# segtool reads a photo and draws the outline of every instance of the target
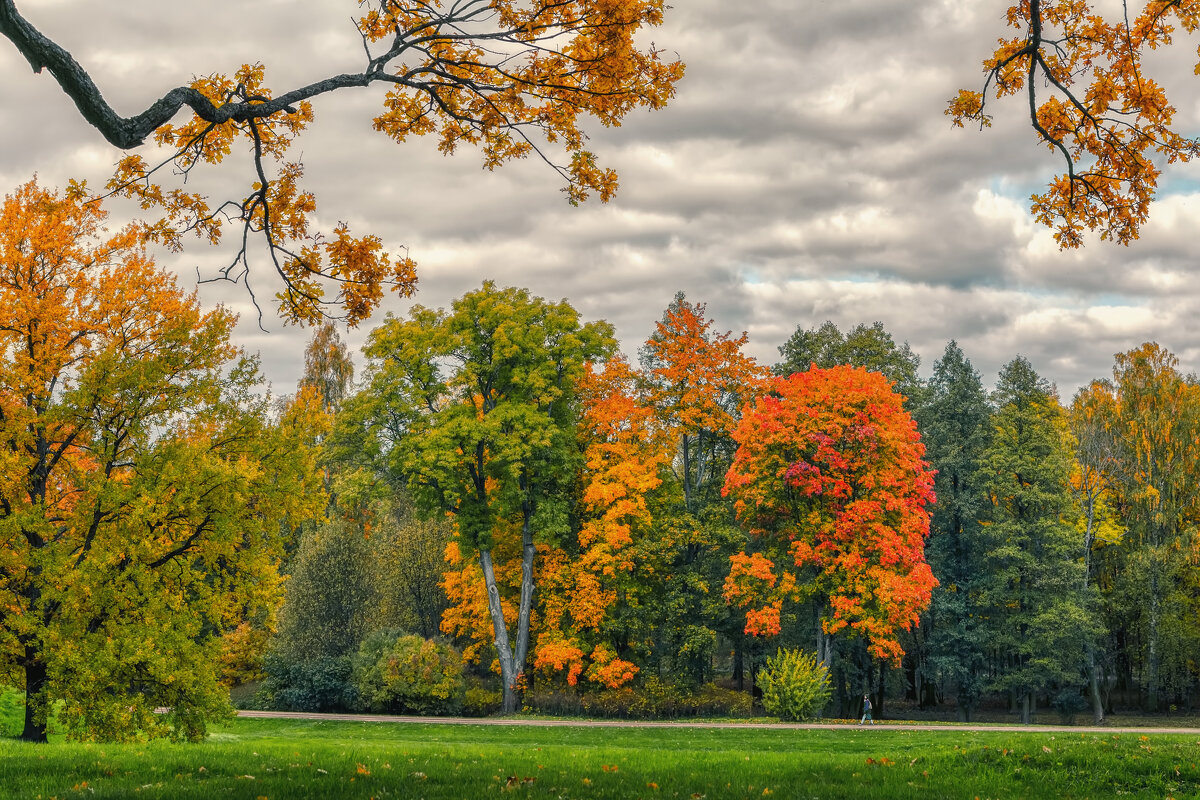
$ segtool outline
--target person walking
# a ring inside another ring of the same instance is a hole
[[[864,694],[863,699],[863,715],[859,725],[865,724],[869,719],[873,726],[874,722],[872,715],[872,705],[868,694]]]

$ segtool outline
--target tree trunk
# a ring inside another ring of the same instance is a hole
[[[873,701],[873,708],[876,719],[882,720],[884,717],[884,706],[886,679],[887,672],[889,668],[889,662],[885,659],[879,660],[879,667],[878,680]]]
[[[30,742],[43,743],[48,742],[47,731],[48,701],[45,695],[47,676],[47,669],[43,659],[30,646],[26,646],[25,671],[26,698],[23,730],[19,739]]]
[[[516,685],[517,678],[514,657],[509,641],[508,632],[495,576],[490,550],[481,548],[479,552],[480,562],[488,595],[489,612],[492,618],[494,633],[494,640],[501,672],[503,694],[502,713],[513,713],[517,710]]]
[[[1146,711],[1154,714],[1158,709],[1158,679],[1159,655],[1158,651],[1159,637],[1160,608],[1159,585],[1157,570],[1152,567],[1148,632],[1148,648],[1145,678],[1147,693],[1147,700]]]
[[[1021,718],[1022,724],[1028,725],[1032,723],[1033,701],[1033,691],[1027,691],[1022,695],[1021,702]]]
[[[816,648],[818,661],[828,670],[831,669],[832,664],[833,648],[832,637],[824,631],[823,624],[818,613],[816,621]]]
[[[536,550],[530,525],[530,513],[527,506],[523,527],[522,577],[515,659],[515,667],[518,678],[525,671],[530,637],[530,623],[534,585],[533,573]]]
[[[683,434],[681,440],[683,481],[685,505],[685,509],[690,513],[692,509],[691,455],[690,450],[690,438],[688,434]]]
[[[1103,704],[1099,686],[1099,677],[1094,648],[1088,647],[1088,654],[1089,689],[1092,703],[1094,723],[1098,725],[1103,724],[1105,720]]]

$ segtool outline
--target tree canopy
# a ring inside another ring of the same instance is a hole
[[[50,192],[31,182],[5,198],[0,214],[0,516],[0,675],[26,687],[25,739],[45,741],[49,700],[62,698],[67,726],[73,735],[118,738],[143,734],[194,737],[229,708],[216,674],[222,634],[257,612],[272,613],[279,586],[276,568],[282,551],[281,518],[312,514],[323,502],[305,440],[320,423],[320,407],[298,403],[279,426],[268,422],[266,401],[254,394],[257,367],[228,342],[234,317],[222,309],[206,313],[148,258],[133,227],[107,233],[101,206]]]
[[[742,605],[768,602],[747,619],[747,632],[778,633],[783,600],[802,595],[816,598],[821,633],[866,638],[877,658],[899,659],[902,654],[897,632],[913,627],[928,604],[936,581],[923,555],[929,528],[928,505],[933,502],[933,475],[923,459],[924,449],[912,418],[902,409],[902,401],[882,375],[840,365],[776,378],[768,393],[746,411],[734,435],[739,447],[724,488],[734,499],[738,517],[767,552],[735,556],[725,596]]]
[[[371,360],[368,389],[362,400],[395,473],[402,475],[417,505],[428,513],[453,514],[460,553],[478,556],[504,689],[506,710],[515,710],[517,685],[528,655],[537,541],[551,542],[570,533],[569,505],[580,454],[575,444],[576,388],[588,362],[603,359],[616,348],[608,323],[580,323],[577,312],[566,302],[551,303],[521,290],[489,283],[457,300],[450,311],[414,307],[406,319],[392,318],[373,334],[365,352]],[[520,570],[515,636],[511,636],[493,551],[513,557]]]

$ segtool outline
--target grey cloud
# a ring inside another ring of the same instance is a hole
[[[391,248],[407,247],[421,269],[418,303],[439,307],[488,278],[573,302],[587,318],[608,318],[632,355],[677,289],[705,303],[720,330],[750,331],[752,352],[767,364],[796,325],[882,321],[897,340],[908,340],[929,370],[949,338],[956,338],[987,379],[1020,351],[1068,394],[1088,379],[1109,374],[1112,354],[1155,337],[1182,356],[1186,370],[1200,363],[1200,306],[1192,230],[1199,198],[1158,203],[1142,240],[1129,249],[1094,242],[1080,253],[1059,254],[1029,218],[1026,198],[1061,166],[1028,132],[1020,99],[993,104],[997,126],[984,132],[954,129],[941,111],[956,89],[981,84],[981,60],[1003,28],[1004,3],[964,3],[959,0],[759,0],[752,7],[725,0],[689,0],[668,11],[667,24],[647,37],[689,62],[675,102],[664,111],[635,114],[620,128],[592,130],[594,150],[621,174],[622,189],[611,205],[566,206],[558,177],[535,158],[486,173],[474,151],[443,157],[428,140],[397,145],[369,129],[379,93],[364,91],[320,99],[315,123],[302,144],[308,185],[317,192],[323,225],[342,220],[380,235]],[[279,89],[360,64],[362,51],[349,20],[358,7],[352,2],[210,0],[202,5],[164,7],[150,0],[100,4],[81,0],[30,3],[24,11],[86,60],[109,98],[124,110],[138,109],[162,88],[257,59],[267,64],[269,84]],[[11,48],[0,47],[0,68],[9,79],[0,89],[0,176],[12,187],[37,170],[48,183],[79,175],[99,184],[118,155],[82,124],[47,76],[34,76]],[[226,302],[243,313],[238,337],[259,352],[278,392],[289,392],[302,368],[305,333],[268,318],[264,336],[239,288],[204,286],[205,303]],[[1200,121],[1200,93],[1191,77],[1192,48],[1185,43],[1160,55],[1183,119]],[[225,255],[200,248],[163,260],[187,279],[224,262]],[[213,194],[240,191],[242,174],[195,178]],[[391,297],[381,312],[403,313],[410,303]],[[269,298],[268,275],[258,273],[256,287]],[[361,343],[368,325],[349,336]],[[1192,167],[1171,174],[1196,176]]]

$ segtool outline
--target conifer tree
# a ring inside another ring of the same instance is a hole
[[[987,619],[985,638],[992,651],[994,677],[990,688],[1009,692],[1020,703],[1022,722],[1030,723],[1037,694],[1051,691],[1066,698],[1079,693],[1086,649],[1096,633],[1096,624],[1081,595],[1083,565],[1079,558],[1082,536],[1074,524],[1076,515],[1069,484],[1072,466],[1072,440],[1065,414],[1051,385],[1037,374],[1028,360],[1019,356],[1002,369],[993,399],[996,407],[990,444],[984,451],[979,479],[988,496],[982,539],[984,554],[978,589]]]
[[[919,672],[917,691],[922,692],[924,680],[939,679],[955,694],[961,717],[967,721],[982,692],[985,647],[980,626],[978,587],[981,577],[981,518],[986,499],[978,477],[981,459],[990,439],[990,409],[980,376],[953,339],[935,365],[928,389],[927,404],[918,418],[928,461],[937,472],[935,483],[937,501],[932,510],[930,536],[925,553],[939,585],[934,589],[931,608],[919,632],[924,632],[924,647],[916,655],[919,666],[926,655],[929,664]]]

